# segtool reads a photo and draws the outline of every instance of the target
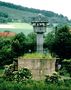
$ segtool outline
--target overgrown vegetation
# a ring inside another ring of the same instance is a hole
[[[5,74],[4,76],[0,74],[0,89],[2,90],[6,89],[4,90],[23,90],[23,89],[27,90],[31,89],[29,90],[71,90],[71,84],[70,86],[71,80],[71,72],[70,74],[71,68],[71,62],[70,58],[71,58],[70,54],[71,48],[71,35],[69,31],[69,28],[66,26],[65,26],[61,28],[57,30],[57,28],[55,32],[56,33],[52,32],[49,34],[45,36],[45,42],[44,49],[47,49],[47,47],[52,54],[52,55],[51,57],[51,54],[45,54],[47,53],[43,54],[33,53],[31,52],[35,52],[36,43],[35,41],[36,35],[33,33],[30,34],[26,36],[22,33],[20,33],[13,37],[0,37],[0,66],[4,66],[4,65],[12,63],[12,62],[14,58],[18,58],[19,56],[23,56],[24,54],[24,58],[42,58],[40,59],[45,58],[52,59],[52,57],[53,56],[58,55],[61,61],[58,62],[62,65],[59,72],[58,73],[62,76],[63,76],[65,77],[61,79],[59,75],[55,74],[51,76],[46,76],[46,79],[43,81],[36,81],[32,80],[32,75],[28,69],[25,69],[27,68],[14,72],[12,68],[12,72],[11,70],[11,66],[10,68],[6,68],[4,75]],[[65,78],[66,76],[70,78]],[[30,54],[25,54],[28,53]],[[64,61],[62,60],[65,59]],[[2,72],[4,71],[0,71],[1,72]]]
[[[23,33],[18,33],[20,34],[16,34],[16,36],[12,37],[0,37],[0,64],[1,66],[12,63],[14,58],[18,58],[20,56],[24,55],[25,53],[29,53],[29,51],[30,49],[32,53],[33,52],[35,51],[35,47],[33,39],[35,39],[35,34],[30,34],[26,37]]]
[[[22,57],[25,59],[36,59],[34,58],[39,59],[50,59],[50,60],[54,58],[55,57],[52,57],[50,53],[45,54],[39,53],[29,53],[31,54],[26,54]]]
[[[71,59],[64,59],[62,62],[62,67],[61,71],[64,71],[60,73],[63,75],[64,74],[71,77]],[[62,70],[63,69],[65,70]]]
[[[23,68],[17,71],[14,71],[14,66],[13,65],[9,65],[5,67],[4,73],[2,77],[4,78],[4,80],[18,82],[24,82],[31,79],[32,77],[31,71],[29,69],[25,68]]]
[[[45,79],[46,80],[38,81],[32,80],[32,75],[30,71],[26,68],[22,68],[22,69],[18,71],[14,71],[13,73],[13,69],[12,65],[10,65],[6,67],[4,73],[3,74],[0,78],[0,90],[30,90],[28,89],[33,90],[71,90],[71,79],[65,79],[61,78],[61,76],[57,74],[54,73],[54,74],[50,76],[48,74]]]
[[[0,90],[30,90],[28,89],[33,90],[71,90],[71,80],[62,80],[60,81],[56,78],[55,80],[55,75],[50,77],[52,78],[48,81],[49,80],[41,81],[36,81],[29,79],[31,80],[26,80],[23,82],[24,81],[17,82],[11,81],[7,81],[2,78],[0,78]]]
[[[31,76],[32,76],[31,72],[26,68],[24,68],[18,71],[12,72],[12,68],[9,68],[7,69],[6,67],[5,72],[3,77],[0,77],[0,90],[30,90],[28,89],[33,90],[71,90],[71,79],[61,79],[61,77],[57,74],[53,73],[55,74],[52,75],[51,76],[47,75],[45,80],[39,81],[32,80]],[[8,70],[10,69],[10,71]]]

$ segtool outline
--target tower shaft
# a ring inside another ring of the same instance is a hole
[[[37,52],[39,53],[43,53],[43,34],[37,34]]]

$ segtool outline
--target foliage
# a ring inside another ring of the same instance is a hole
[[[32,33],[27,36],[27,39],[26,36],[22,33],[18,33],[20,34],[16,34],[16,36],[9,38],[11,37],[0,37],[0,65],[3,66],[3,65],[12,63],[13,59],[16,57],[18,57],[24,55],[24,53],[26,53],[30,51],[28,50],[32,50],[32,53],[35,49],[34,50],[35,45],[32,43],[36,43],[33,41],[33,37],[35,41],[35,34],[32,34]]]
[[[56,29],[55,33],[56,34],[51,37],[50,35],[49,41],[47,41],[48,46],[49,50],[57,55],[61,58],[71,58],[71,54],[70,56],[71,50],[71,35],[69,31],[69,28],[66,26],[64,26],[58,29],[59,30]]]
[[[68,23],[69,22],[68,18],[63,16],[64,15],[59,15],[56,13],[49,11],[42,10],[30,8],[24,7],[18,5],[10,4],[12,3],[2,2],[0,0],[0,6],[1,10],[0,11],[6,12],[10,15],[8,16],[11,16],[13,21],[16,22],[14,21],[21,22],[31,22],[31,18],[35,16],[39,13],[40,13],[46,16],[46,17],[51,24],[54,23]],[[8,8],[3,8],[6,7]],[[13,12],[14,12],[14,13],[13,14]],[[23,15],[24,15],[24,16],[23,17]]]
[[[0,12],[0,23],[3,23],[12,22],[12,20],[6,12]]]
[[[51,84],[53,83],[47,84],[43,81],[35,81],[31,80],[26,83],[23,82],[21,83],[14,82],[8,81],[3,80],[3,78],[0,78],[0,90],[71,90],[71,80],[64,80],[64,82],[61,81],[60,83],[55,83]]]
[[[14,72],[14,80],[18,82],[22,82],[32,78],[32,75],[29,69],[25,68],[23,68],[17,72]]]
[[[4,67],[0,67],[0,77],[4,76],[3,75],[4,69]]]
[[[52,74],[54,75],[48,76],[50,75],[46,75],[46,77],[45,82],[48,83],[58,83],[60,78],[60,76],[58,74],[54,73]]]
[[[8,14],[3,12],[0,12],[0,17],[3,17],[8,18]]]
[[[17,57],[25,53],[25,48],[26,44],[25,41],[26,39],[24,34],[22,33],[18,33],[20,34],[17,34],[14,38],[12,42],[12,51],[14,55],[14,57]]]
[[[36,34],[33,32],[27,35],[28,43],[36,43]]]
[[[32,75],[29,69],[25,68],[23,68],[17,71],[14,71],[14,65],[11,64],[11,65],[6,66],[4,72],[3,78],[6,80],[11,81],[22,82],[32,78]]]
[[[52,54],[52,46],[54,42],[55,37],[54,32],[53,30],[52,32],[50,32],[45,36],[44,43],[45,48],[48,48]]]
[[[32,50],[30,51],[32,52],[36,51],[36,34],[32,32],[33,33],[28,34],[27,37],[27,46],[28,50]]]
[[[8,65],[6,65],[4,70],[4,74],[3,75],[4,79],[12,81],[14,78],[14,74],[13,73],[14,69],[14,65],[12,64]]]
[[[70,75],[71,78],[71,59],[64,59],[62,63],[62,67],[64,68],[61,69],[65,68],[66,72]],[[62,71],[63,70],[61,70],[61,71]]]
[[[20,33],[15,36],[11,38],[9,37],[0,37],[0,65],[2,66],[7,64],[7,65],[12,63],[14,58],[20,56],[26,52],[26,47],[27,49],[26,44],[25,40],[26,41],[25,35],[22,33]]]
[[[13,58],[11,50],[11,37],[10,39],[8,38],[2,38],[1,36],[0,41],[0,65],[2,66],[3,65],[12,63]]]
[[[71,77],[70,76],[67,70],[66,71],[66,67],[63,66],[58,72],[61,76],[67,77]]]

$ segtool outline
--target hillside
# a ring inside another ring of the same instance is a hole
[[[56,13],[49,11],[42,10],[30,8],[20,6],[9,3],[1,2],[0,0],[0,21],[1,23],[8,22],[31,22],[32,18],[38,14],[39,13],[40,13],[46,16],[46,17],[51,24],[54,23],[60,23],[58,24],[63,23],[69,23],[70,22],[67,17],[63,16],[64,15],[59,15]]]

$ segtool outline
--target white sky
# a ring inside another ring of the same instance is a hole
[[[0,1],[9,2],[20,5],[28,7],[30,7],[38,9],[51,11],[55,12],[59,14],[64,14],[62,15],[69,17],[67,18],[71,19],[71,0],[0,0]]]

